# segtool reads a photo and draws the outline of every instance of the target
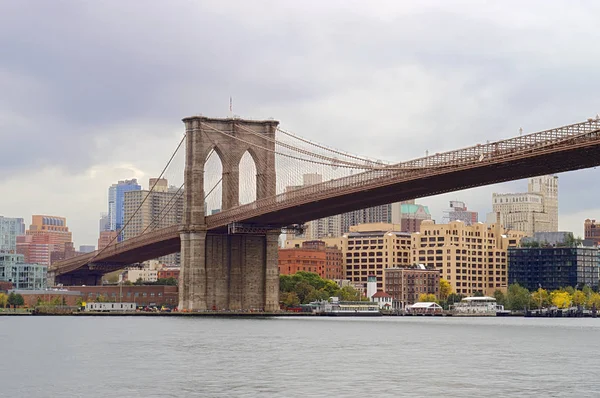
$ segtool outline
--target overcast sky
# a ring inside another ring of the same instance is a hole
[[[324,1],[60,1],[2,1],[0,9],[0,215],[25,218],[28,226],[32,213],[66,216],[76,244],[97,244],[99,214],[107,209],[107,187],[116,180],[137,177],[146,187],[148,178],[158,174],[183,134],[182,118],[193,114],[227,117],[231,94],[236,115],[256,119],[272,117],[281,121],[281,126],[313,140],[354,153],[394,161],[516,135],[520,126],[528,133],[584,120],[600,111],[600,31],[597,27],[600,3],[580,1],[452,1],[398,2]],[[582,234],[584,218],[600,218],[598,171],[594,169],[559,174],[560,228]],[[463,200],[483,218],[491,208],[491,192],[516,192],[526,190],[525,180],[422,199],[439,222],[450,200]]]

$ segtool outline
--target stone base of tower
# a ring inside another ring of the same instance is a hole
[[[279,280],[277,258],[278,254],[278,234],[255,235],[237,234],[215,234],[198,232],[192,233],[181,233],[181,245],[180,300],[179,309],[191,311],[236,311],[245,310],[273,312],[279,310]]]

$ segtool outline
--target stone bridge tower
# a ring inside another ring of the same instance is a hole
[[[248,151],[256,166],[256,200],[276,195],[275,147],[274,140],[278,121],[257,121],[237,119],[219,119],[196,116],[183,119],[187,131],[186,148],[184,216],[180,237],[181,241],[181,269],[179,283],[179,310],[232,310],[251,309],[269,311],[278,311],[279,285],[277,257],[278,245],[278,233],[250,234],[230,234],[226,231],[207,231],[205,216],[204,167],[209,154],[213,149],[222,162],[222,211],[239,206],[239,166],[242,156]]]

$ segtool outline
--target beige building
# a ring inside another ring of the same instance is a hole
[[[448,224],[435,224],[431,221],[422,221],[420,232],[412,234],[412,257],[414,262],[441,270],[441,277],[449,281],[454,292],[467,296],[472,295],[479,291],[486,295],[493,295],[495,290],[507,291],[508,276],[507,247],[512,246],[517,246],[524,233],[505,229],[498,224],[488,225],[480,222],[469,227],[460,221],[455,221]]]
[[[124,192],[124,219],[130,221],[123,231],[123,238],[128,239],[139,235],[145,232],[150,232],[156,229],[182,223],[181,222],[183,211],[183,193],[174,187],[169,187],[166,179],[150,179],[149,186],[155,188],[152,192],[145,190]],[[171,265],[179,265],[179,253],[163,256],[158,260],[164,264]]]
[[[497,220],[509,230],[523,231],[527,236],[532,236],[536,232],[554,232],[558,231],[558,176],[547,175],[545,176],[530,178],[528,182],[528,193],[493,194],[493,210],[497,215]]]
[[[132,282],[133,283],[140,279],[143,282],[156,282],[158,278],[158,271],[151,269],[132,269],[125,271],[123,276],[123,280]]]

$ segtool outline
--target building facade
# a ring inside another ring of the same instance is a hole
[[[600,255],[597,247],[553,247],[515,248],[508,249],[509,269],[509,284],[518,283],[530,290],[535,290],[541,287],[548,290],[553,290],[570,286],[581,289],[585,285],[594,288],[598,287]]]
[[[169,187],[167,179],[150,179],[150,186],[154,186],[154,191],[140,190],[133,190],[125,192],[124,197],[124,217],[129,223],[123,230],[123,238],[128,239],[156,229],[180,224],[183,216],[183,194],[174,187]],[[180,261],[180,253],[174,253],[160,258],[159,261],[168,265],[179,265]]]
[[[303,241],[299,247],[284,249],[280,249],[278,259],[279,273],[282,275],[289,275],[294,274],[299,271],[313,272],[326,279],[339,280],[343,278],[343,257],[341,248],[327,246],[325,242],[321,241]]]
[[[160,285],[140,286],[113,285],[109,286],[66,286],[62,288],[70,291],[79,292],[83,302],[95,302],[99,301],[110,302],[132,302],[139,306],[158,306],[167,305],[173,307],[178,306],[178,286],[164,286]]]
[[[385,269],[385,291],[392,296],[394,300],[400,302],[400,308],[405,308],[405,306],[418,302],[420,294],[434,294],[438,300],[440,297],[440,270],[434,268],[428,269],[425,266],[415,265],[408,267],[398,267]]]
[[[114,245],[115,244],[117,243],[117,236],[118,232],[116,231],[103,231],[99,233],[98,246],[98,250],[102,250],[103,249],[110,244]]]
[[[25,235],[25,226],[23,218],[11,218],[0,216],[0,253],[16,253],[16,240],[17,236]]]
[[[600,245],[600,224],[597,224],[595,219],[591,220],[587,218],[584,222],[584,239],[592,241],[596,245]]]
[[[498,214],[499,221],[505,228],[524,232],[528,236],[532,236],[536,232],[553,232],[558,231],[558,176],[547,175],[546,176],[530,178],[528,182],[528,193],[522,193],[500,194],[494,193],[492,198],[493,202],[493,211]]]
[[[457,221],[461,221],[465,223],[465,225],[472,225],[478,222],[478,212],[468,210],[468,209],[465,203],[460,201],[450,201],[450,209],[446,212],[446,216],[444,217],[446,222]]]
[[[387,204],[358,210],[341,214],[341,232],[342,234],[350,232],[351,227],[363,224],[370,224],[381,223],[392,224],[392,204]]]
[[[135,191],[140,191],[141,187],[135,178],[130,180],[122,180],[115,184],[111,185],[108,190],[108,210],[109,230],[118,231],[123,227],[126,220],[124,210],[124,196],[126,192]]]
[[[12,283],[13,289],[37,290],[46,288],[47,272],[47,267],[42,265],[25,263],[25,259],[23,255],[19,254],[14,254],[0,253],[0,281],[8,282]]]
[[[412,257],[414,262],[441,271],[441,277],[447,280],[451,285],[454,292],[464,295],[473,295],[477,292],[492,296],[495,290],[506,292],[508,284],[508,270],[507,251],[508,247],[517,246],[523,236],[523,232],[509,231],[497,224],[489,225],[480,222],[469,227],[460,221],[455,221],[448,224],[435,224],[431,221],[423,221],[420,232],[412,235]]]
[[[349,280],[355,287],[366,289],[369,275],[376,276],[377,290],[384,290],[385,284],[385,278],[384,269],[389,268],[411,265],[410,255],[411,237],[410,233],[400,232],[400,225],[385,223],[374,223],[372,224],[364,224],[350,227],[350,232],[345,235],[343,252],[345,257],[345,279]]]
[[[419,204],[415,204],[413,200],[409,202],[400,202],[392,204],[392,224],[399,224],[402,232],[414,233],[419,231],[421,222],[425,220],[431,220],[431,215],[428,207]]]
[[[80,245],[79,248],[79,252],[82,253],[89,253],[95,251],[95,246],[93,245]]]
[[[28,230],[25,231],[25,235],[17,237],[17,253],[24,255],[24,261],[27,263],[33,263],[47,266],[51,265],[51,257],[53,252],[64,252],[69,251],[72,246],[72,235],[66,223],[66,219],[62,217],[39,215],[33,215],[31,224]]]

